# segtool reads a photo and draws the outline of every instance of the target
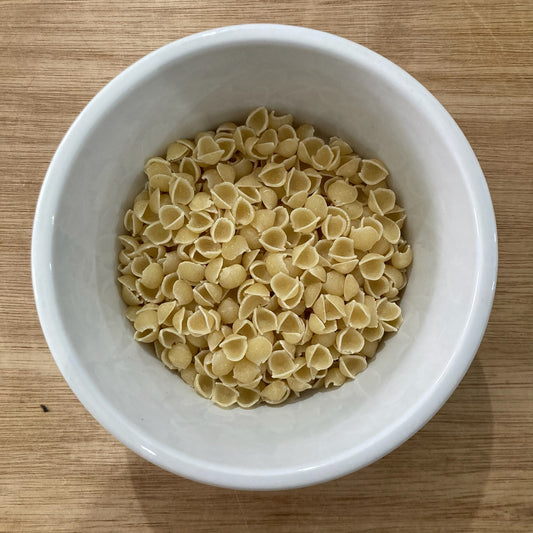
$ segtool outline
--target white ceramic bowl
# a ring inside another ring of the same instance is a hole
[[[55,154],[43,184],[35,219],[32,249],[32,273],[38,312],[49,347],[67,382],[83,404],[103,426],[135,452],[169,471],[206,483],[244,489],[275,489],[302,486],[328,480],[361,468],[393,450],[424,425],[446,401],[469,367],[486,327],[495,288],[497,265],[496,227],[489,192],[475,155],[456,123],[432,95],[402,69],[364,47],[332,35],[302,28],[272,25],[249,25],[215,29],[174,42],[148,55],[117,76],[88,105],[72,125]],[[251,410],[222,410],[200,397],[134,341],[116,285],[117,239],[124,211],[142,185],[144,160],[162,151],[175,138],[192,135],[228,120],[241,120],[250,109],[263,104],[318,126],[324,134],[342,136],[366,156],[380,156],[390,168],[392,184],[408,214],[407,235],[414,248],[414,262],[402,303],[405,321],[399,333],[389,338],[368,369],[353,382],[278,408],[264,406]]]

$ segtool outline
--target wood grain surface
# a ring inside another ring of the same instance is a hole
[[[71,1],[1,0],[0,5],[0,345],[0,531],[97,531],[302,532],[533,531],[533,3],[529,0],[506,1],[284,0]],[[147,53],[175,39],[212,27],[249,22],[292,23],[332,32],[365,45],[399,64],[432,91],[453,115],[470,140],[484,170],[494,202],[499,233],[500,263],[498,287],[491,320],[473,366],[449,401],[427,426],[395,452],[364,470],[329,483],[300,490],[266,493],[241,492],[204,486],[167,473],[136,456],[107,433],[85,410],[64,382],[46,346],[35,311],[30,278],[30,249],[32,218],[41,183],[51,157],[69,125],[98,90],[124,68]]]

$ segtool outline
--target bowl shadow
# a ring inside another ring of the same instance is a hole
[[[435,531],[467,531],[479,508],[490,469],[493,431],[493,420],[490,394],[479,353],[463,381],[449,400],[428,424],[397,450],[364,469],[328,483],[289,491],[249,492],[206,486],[166,472],[128,451],[128,465],[131,483],[144,519],[143,528],[152,531],[192,531],[209,532],[264,531],[271,530],[292,532],[327,531],[341,530],[346,531],[397,531],[401,523],[411,531],[430,527]]]

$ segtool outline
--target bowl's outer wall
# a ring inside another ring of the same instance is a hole
[[[172,471],[204,482],[235,487],[263,489],[303,485],[334,477],[363,466],[393,449],[421,427],[450,395],[468,367],[483,334],[492,301],[496,269],[496,233],[490,197],[481,170],[463,134],[436,100],[405,72],[369,50],[334,36],[306,29],[261,25],[221,29],[173,43],[139,61],[114,80],[90,103],[66,135],[50,167],[39,201],[34,230],[33,275],[39,314],[48,343],[60,369],[82,402],[106,428],[141,455]],[[188,137],[228,120],[239,121],[258,104],[295,115],[297,121],[313,123],[323,135],[337,135],[352,143],[358,153],[383,158],[391,172],[390,182],[408,213],[406,232],[414,251],[414,261],[402,304],[405,321],[399,332],[389,338],[365,372],[339,389],[320,392],[280,408],[263,406],[252,410],[221,410],[198,396],[133,340],[116,284],[117,242],[122,216],[143,184],[142,168],[147,157],[163,153],[166,145],[179,137]]]

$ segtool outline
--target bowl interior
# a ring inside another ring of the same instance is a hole
[[[147,58],[116,80],[87,108],[64,142],[65,158],[49,172],[61,173],[64,186],[55,192],[51,257],[52,290],[59,315],[52,318],[65,336],[57,360],[75,392],[104,425],[135,450],[170,470],[205,481],[236,486],[272,487],[303,483],[306,474],[320,469],[322,479],[344,473],[339,460],[349,460],[352,468],[360,467],[387,451],[393,433],[401,443],[402,422],[418,409],[451,365],[470,319],[479,268],[478,230],[468,183],[449,135],[449,123],[440,123],[427,96],[406,89],[412,81],[400,69],[376,66],[382,60],[361,48],[351,59],[307,44],[264,41],[199,43]],[[349,141],[364,156],[379,156],[391,169],[391,183],[408,215],[406,232],[415,254],[409,282],[401,303],[405,321],[398,334],[389,337],[363,375],[336,390],[318,392],[282,407],[222,410],[203,399],[132,339],[133,333],[117,288],[117,233],[122,231],[122,216],[143,184],[142,168],[146,158],[163,152],[167,144],[179,137],[188,137],[228,120],[239,121],[258,104],[295,115],[296,121],[313,123],[323,135],[337,135]]]

